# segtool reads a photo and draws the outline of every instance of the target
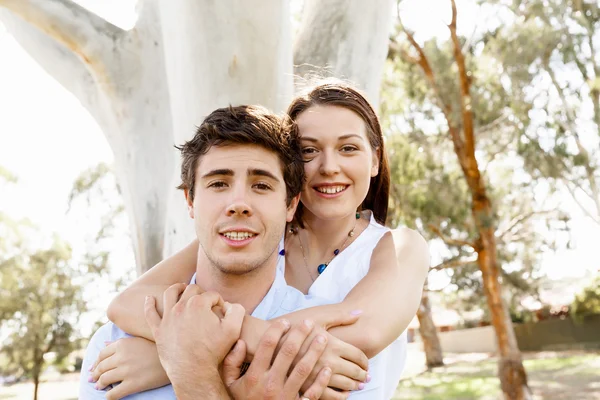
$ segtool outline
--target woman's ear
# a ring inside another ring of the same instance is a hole
[[[373,152],[371,173],[371,177],[373,177],[377,176],[379,172],[380,149],[378,146]]]

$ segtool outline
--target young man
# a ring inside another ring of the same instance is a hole
[[[161,322],[151,298],[146,301],[147,319],[156,340],[161,361],[173,385],[140,393],[130,398],[199,398],[208,399],[227,398],[228,394],[218,372],[218,368],[239,336],[244,309],[253,316],[262,319],[272,319],[297,309],[326,304],[324,300],[306,297],[300,292],[286,285],[284,277],[277,269],[278,247],[286,225],[293,217],[302,185],[303,167],[298,148],[281,129],[280,119],[259,106],[241,106],[218,109],[205,119],[193,139],[182,147],[182,185],[200,245],[198,254],[196,274],[184,292],[184,285],[175,285],[166,292],[164,298],[164,316]],[[287,372],[297,354],[278,354],[271,368],[274,346],[288,328],[285,322],[272,325],[259,346],[250,367],[262,371],[273,370],[282,392],[294,399],[304,381],[293,373],[287,378]],[[88,368],[94,363],[105,342],[127,337],[126,333],[111,323],[99,328],[89,344],[82,368],[80,398],[104,398],[104,392],[96,390],[93,383],[88,382]],[[229,368],[223,373],[232,394],[246,385],[239,376],[244,343],[239,341],[225,364]],[[319,334],[303,357],[304,367],[314,365],[327,340]],[[313,327],[309,325],[290,330],[286,340],[293,344],[303,344]],[[328,380],[328,369],[323,369],[315,383],[304,395],[317,398]],[[212,310],[212,306],[223,306],[224,317],[217,316]],[[355,354],[360,351],[347,344]],[[356,357],[366,360],[363,353]]]

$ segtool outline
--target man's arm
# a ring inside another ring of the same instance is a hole
[[[231,399],[217,369],[213,367],[203,367],[189,373],[177,376],[172,383],[176,396],[178,400],[194,400],[203,399],[212,400]]]
[[[238,340],[245,311],[242,306],[225,303],[219,294],[214,292],[202,293],[197,285],[189,285],[181,295],[182,285],[173,285],[164,294],[164,313],[162,319],[159,315],[153,298],[146,298],[145,311],[146,319],[156,343],[160,360],[173,386],[177,399],[202,399],[217,400],[230,398],[218,372],[219,366],[234,344]],[[212,311],[212,307],[219,307],[225,311],[222,318]]]

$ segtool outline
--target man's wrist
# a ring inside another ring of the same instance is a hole
[[[200,364],[185,371],[173,371],[168,375],[178,400],[215,399],[230,398],[223,395],[227,393],[219,372],[216,366]]]

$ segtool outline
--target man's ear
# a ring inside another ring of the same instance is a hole
[[[188,208],[188,213],[190,217],[190,218],[194,219],[194,214],[193,201],[191,198],[190,194],[189,189],[184,189],[184,193],[186,200],[186,201]]]
[[[371,177],[374,177],[378,175],[379,171],[379,162],[380,158],[379,156],[380,152],[380,148],[378,146],[373,152],[371,173]]]
[[[286,219],[287,223],[292,221],[296,211],[298,205],[300,200],[300,194],[299,194],[293,198],[292,199],[289,206],[287,208],[286,215]]]

